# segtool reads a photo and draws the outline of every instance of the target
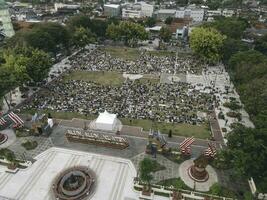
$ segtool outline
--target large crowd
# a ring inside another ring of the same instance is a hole
[[[76,112],[88,115],[97,115],[105,110],[118,114],[118,117],[134,119],[148,119],[160,122],[172,122],[177,123],[181,122],[190,123],[196,123],[201,122],[205,119],[197,115],[198,111],[206,112],[212,104],[211,95],[199,92],[194,86],[183,82],[178,82],[174,84],[166,84],[149,82],[133,81],[126,78],[123,84],[117,86],[109,85],[105,85],[90,81],[76,80],[63,80],[65,77],[59,77],[52,83],[47,85],[39,92],[35,94],[29,104],[24,105],[24,109],[47,109],[57,111]],[[175,56],[154,56],[146,52],[140,53],[139,59],[132,61],[112,57],[104,51],[99,49],[92,50],[84,50],[71,57],[69,61],[71,68],[68,73],[79,70],[94,71],[113,71],[130,73],[135,74],[159,74],[163,72],[171,73],[178,72],[186,72],[188,69],[193,70],[199,67],[192,58],[180,59],[176,62]]]
[[[139,52],[139,58],[135,60],[127,60],[117,57],[113,57],[104,51],[98,48],[91,50],[86,49],[71,57],[70,59],[70,63],[73,69],[77,70],[100,71],[117,71],[122,73],[125,72],[132,74],[153,74],[168,73],[172,74],[177,73],[184,73],[188,72],[193,73],[197,73],[202,70],[203,65],[200,61],[192,56],[182,57],[177,56],[173,55],[165,56],[154,56],[151,52],[143,50]],[[124,52],[127,54],[127,51]]]
[[[24,108],[45,109],[50,109],[55,111],[78,112],[87,115],[98,115],[98,113],[107,110],[112,113],[117,113],[118,117],[138,119],[149,119],[161,122],[178,122],[195,123],[203,121],[203,119],[197,117],[197,111],[206,111],[210,105],[210,96],[193,89],[189,84],[183,83],[179,83],[174,85],[149,83],[145,84],[138,81],[127,80],[120,86],[102,85],[92,82],[73,80],[65,82],[58,80],[55,84],[51,84],[38,93],[31,103],[24,106]]]

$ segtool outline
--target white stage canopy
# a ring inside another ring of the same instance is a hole
[[[116,114],[112,114],[107,112],[107,111],[102,112],[104,113],[99,113],[99,115],[95,122],[95,125],[96,129],[105,130],[111,131],[115,129],[117,120],[117,118]]]

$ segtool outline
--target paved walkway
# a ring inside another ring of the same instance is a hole
[[[16,141],[11,145],[9,147],[13,152],[14,150],[16,157],[24,159],[26,156],[26,159],[31,159],[38,155],[44,151],[54,146],[50,138],[39,136],[37,137],[31,136],[27,137],[17,137]],[[26,150],[21,144],[27,140],[36,141],[37,141],[38,145],[35,149],[31,150]]]
[[[214,111],[209,115],[210,121],[210,125],[212,133],[214,138],[217,143],[221,144],[221,147],[225,147],[224,139],[222,135],[221,129],[219,125],[215,111]]]

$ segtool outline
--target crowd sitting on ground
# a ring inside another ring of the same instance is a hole
[[[188,72],[193,73],[199,73],[203,67],[203,64],[199,60],[194,58],[193,56],[181,57],[173,55],[165,56],[156,56],[148,51],[143,50],[139,52],[140,54],[138,59],[134,60],[127,60],[120,58],[113,57],[100,48],[94,49],[86,49],[69,58],[72,69],[78,70],[99,71],[111,71],[126,72],[132,74],[150,74],[171,73],[169,74],[178,73],[184,73]],[[125,53],[127,54],[127,50]]]
[[[55,83],[49,85],[34,96],[32,101],[24,106],[24,109],[50,109],[55,111],[76,112],[88,115],[98,115],[99,112],[106,110],[112,113],[117,113],[119,117],[137,119],[148,119],[160,122],[177,122],[194,123],[202,122],[205,119],[197,117],[197,111],[201,111],[205,112],[209,108],[211,100],[210,95],[202,93],[194,89],[194,87],[189,84],[180,82],[174,85],[164,84],[157,84],[150,82],[144,84],[137,80],[133,81],[127,80],[120,86],[102,85],[92,82],[73,80],[65,82],[59,78]]]

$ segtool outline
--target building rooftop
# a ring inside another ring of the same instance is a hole
[[[117,4],[104,4],[104,7],[119,8],[121,6]]]

